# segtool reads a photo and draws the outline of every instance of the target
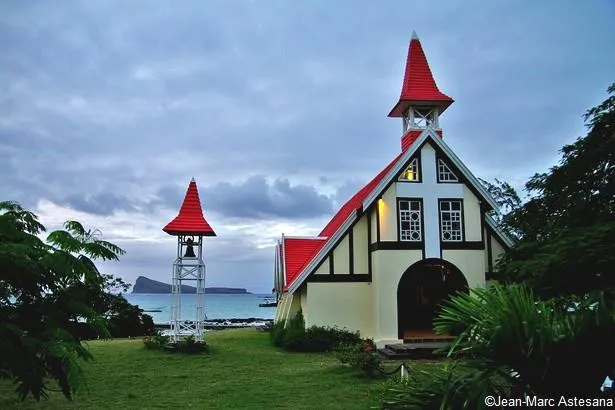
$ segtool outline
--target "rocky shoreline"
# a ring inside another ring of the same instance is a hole
[[[207,330],[220,330],[232,328],[246,328],[250,327],[259,328],[264,328],[270,325],[273,321],[272,319],[254,318],[245,318],[241,319],[237,318],[233,318],[229,319],[209,319],[205,321],[204,328]],[[170,329],[170,323],[156,323],[155,328],[161,330]]]

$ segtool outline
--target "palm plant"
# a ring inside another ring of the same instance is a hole
[[[615,344],[615,317],[612,304],[607,302],[600,294],[589,296],[570,309],[569,305],[538,300],[528,288],[519,285],[474,289],[471,295],[463,294],[456,295],[444,308],[433,324],[437,333],[456,331],[460,333],[448,354],[463,353],[465,363],[483,374],[481,378],[498,377],[511,387],[511,393],[530,394],[544,396],[576,395],[580,397],[596,395],[604,379],[615,364],[615,354],[612,348]]]
[[[456,294],[442,309],[434,324],[436,333],[458,334],[447,354],[456,358],[452,364],[435,368],[431,375],[419,375],[407,384],[389,388],[385,396],[385,408],[477,408],[485,408],[484,399],[487,395],[503,397],[519,397],[526,394],[542,397],[595,397],[601,393],[600,388],[606,376],[615,366],[615,316],[612,303],[599,294],[590,296],[575,304],[574,310],[565,304],[538,300],[528,288],[520,285],[507,286],[495,285],[488,288],[473,289],[471,294]]]

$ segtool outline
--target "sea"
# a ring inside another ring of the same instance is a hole
[[[273,319],[275,312],[275,307],[259,307],[259,303],[273,298],[271,294],[204,294],[205,315],[207,320],[224,319],[247,319],[251,318],[266,319]],[[153,318],[154,324],[164,324],[169,323],[171,318],[172,294],[155,294],[127,293],[122,295],[133,305],[137,305]],[[194,321],[196,313],[195,303],[197,295],[191,294],[182,294],[182,314],[181,319]]]

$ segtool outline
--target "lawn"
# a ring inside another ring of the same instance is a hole
[[[88,342],[95,359],[83,365],[87,379],[87,389],[79,392],[71,403],[59,393],[52,393],[49,400],[38,402],[31,399],[21,402],[13,392],[15,386],[6,381],[0,381],[0,409],[140,409],[171,408],[220,409],[365,409],[379,405],[372,389],[378,383],[357,377],[351,370],[342,366],[332,354],[306,353],[290,353],[274,347],[270,343],[268,334],[251,329],[237,329],[207,333],[207,340],[213,350],[208,354],[193,356],[146,350],[141,340],[120,339]]]

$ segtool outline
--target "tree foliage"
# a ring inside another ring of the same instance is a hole
[[[517,191],[509,183],[495,179],[493,183],[480,179],[479,180],[495,200],[500,208],[499,212],[492,211],[490,215],[496,222],[499,228],[507,235],[511,238],[518,239],[522,237],[523,233],[519,231],[514,220],[511,220],[514,214],[514,211],[518,210],[522,203],[522,201]]]
[[[612,239],[615,234],[615,83],[608,88],[610,96],[601,104],[587,111],[585,117],[588,134],[561,149],[562,157],[559,163],[547,172],[534,175],[525,186],[529,199],[521,205],[518,195],[509,185],[498,181],[494,184],[485,184],[507,211],[499,221],[503,230],[518,241],[498,264],[499,279],[504,282],[526,283],[546,298],[562,295],[582,295],[597,289],[615,289],[615,243]]]
[[[460,293],[448,301],[435,321],[435,328],[438,333],[459,333],[448,354],[457,357],[453,365],[435,366],[430,370],[417,374],[410,372],[411,380],[403,383],[394,383],[385,391],[383,402],[387,408],[422,409],[428,408],[453,409],[486,409],[485,397],[521,398],[525,395],[544,398],[577,397],[607,398],[612,393],[603,393],[599,388],[615,365],[615,312],[613,304],[597,293],[574,305],[574,312],[550,302],[540,300],[524,285],[496,286],[473,289],[471,294]]]
[[[496,285],[490,288],[480,288],[472,290],[472,294],[461,294],[454,296],[435,321],[434,326],[438,333],[462,331],[449,353],[463,352],[463,362],[479,371],[490,372],[491,379],[498,378],[510,387],[510,394],[525,394],[551,398],[566,395],[581,397],[593,397],[599,394],[601,386],[606,377],[615,366],[615,353],[611,348],[615,343],[615,310],[612,302],[605,299],[603,293],[594,293],[576,303],[571,303],[565,308],[551,301],[540,301],[527,286],[519,285],[502,286]],[[573,369],[576,377],[572,377],[567,369]]]
[[[69,221],[64,224],[64,229],[54,231],[48,234],[45,241],[38,237],[46,231],[35,215],[13,202],[0,202],[0,377],[13,379],[17,385],[17,392],[22,399],[31,394],[35,399],[46,398],[50,389],[46,382],[49,378],[57,380],[63,394],[68,398],[85,382],[77,359],[89,360],[93,357],[79,339],[77,329],[79,323],[83,323],[104,337],[109,336],[106,320],[95,306],[96,299],[105,293],[106,287],[114,281],[100,273],[94,264],[94,260],[116,260],[125,252],[112,243],[99,239],[99,232],[85,229],[79,222]]]

